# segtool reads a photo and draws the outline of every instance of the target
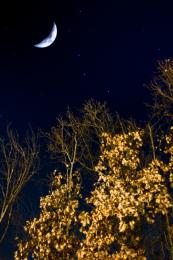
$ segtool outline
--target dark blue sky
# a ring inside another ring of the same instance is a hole
[[[55,118],[60,114],[64,113],[68,105],[72,108],[80,107],[85,100],[92,97],[101,101],[107,101],[111,108],[118,111],[123,115],[141,118],[145,117],[145,109],[143,103],[148,101],[150,92],[142,86],[150,81],[155,70],[157,60],[172,57],[173,53],[173,44],[172,29],[173,19],[172,8],[166,2],[158,3],[136,3],[132,1],[81,1],[77,0],[49,1],[17,1],[13,0],[0,8],[0,27],[1,31],[0,54],[0,122],[11,121],[19,130],[29,123],[34,126],[46,128],[55,124]],[[55,20],[58,28],[58,35],[54,44],[48,48],[42,49],[33,48],[33,44],[47,37]]]
[[[72,108],[79,108],[86,99],[93,98],[100,101],[107,101],[112,111],[116,110],[124,116],[130,116],[143,120],[146,116],[146,109],[142,102],[149,102],[151,93],[142,85],[150,83],[158,61],[173,56],[173,8],[165,1],[151,1],[147,3],[143,1],[131,1],[101,0],[97,1],[93,0],[33,0],[25,1],[9,0],[0,5],[0,105],[0,124],[4,124],[9,121],[20,132],[27,128],[29,122],[34,127],[40,127],[45,131],[56,124],[56,117],[64,114],[68,105]],[[44,49],[38,49],[32,46],[47,36],[51,30],[54,20],[58,28],[58,36],[53,45]]]

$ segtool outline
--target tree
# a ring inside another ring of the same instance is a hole
[[[171,196],[168,189],[172,184],[172,149],[173,145],[172,130],[160,137],[158,141],[154,138],[150,124],[144,129],[137,128],[134,122],[123,121],[118,116],[114,119],[106,114],[105,106],[97,103],[97,107],[91,100],[84,108],[86,108],[83,118],[77,117],[68,111],[66,119],[59,119],[56,128],[52,128],[51,134],[46,134],[49,141],[49,149],[56,160],[58,170],[55,170],[49,194],[40,200],[40,215],[25,224],[26,239],[18,239],[18,248],[15,254],[16,259],[26,258],[32,255],[33,258],[55,259],[59,258],[64,259],[99,259],[108,258],[125,259],[129,257],[136,259],[145,259],[148,253],[145,244],[144,226],[154,226],[158,217],[163,217],[163,222],[168,220],[169,209],[172,205]],[[89,173],[95,181],[88,199],[82,192],[82,171]],[[151,153],[146,160],[145,143],[149,136]],[[90,209],[81,209],[81,198]],[[165,153],[169,160],[165,163],[162,157]],[[170,233],[167,228],[164,233],[168,236]],[[97,113],[100,108],[104,108],[101,113]],[[99,121],[100,116],[105,121]]]
[[[75,181],[75,177],[79,179],[79,173],[74,171],[69,182],[67,177],[54,173],[53,188],[47,197],[41,198],[40,203],[41,212],[39,216],[26,223],[25,227],[28,237],[26,241],[18,240],[18,249],[15,255],[16,259],[26,258],[31,254],[33,258],[40,259],[57,259],[58,256],[62,259],[101,259],[129,259],[146,259],[146,255],[145,248],[143,244],[143,231],[144,225],[150,224],[151,225],[155,222],[157,215],[166,215],[172,206],[171,198],[166,183],[166,179],[172,184],[172,175],[171,171],[173,164],[172,155],[173,157],[173,134],[171,129],[169,135],[164,138],[168,146],[164,151],[170,154],[170,159],[167,164],[157,158],[153,159],[146,165],[140,161],[140,153],[143,143],[142,139],[144,134],[144,130],[138,129],[139,130],[120,134],[113,135],[109,133],[103,133],[99,159],[94,171],[99,177],[92,192],[90,197],[86,199],[86,203],[92,204],[92,208],[91,212],[83,211],[78,211],[79,200],[80,196],[80,184]],[[75,233],[76,229],[81,226],[79,231],[83,235],[83,239],[79,239],[79,234]]]
[[[151,104],[146,104],[150,109],[150,119],[152,123],[153,121],[153,125],[158,125],[155,127],[157,127],[161,128],[162,124],[164,127],[166,123],[168,126],[172,119],[173,115],[173,105],[172,107],[173,101],[173,59],[168,58],[162,61],[158,61],[157,70],[157,72],[150,83],[147,87],[152,95],[153,99]]]
[[[19,246],[18,250],[15,255],[15,259],[28,259],[28,257],[32,255],[33,259],[72,259],[80,243],[79,239],[75,233],[75,228],[77,224],[77,216],[76,209],[78,206],[78,202],[77,198],[80,197],[80,185],[77,183],[79,175],[74,173],[73,176],[73,180],[67,183],[67,179],[62,177],[63,176],[55,171],[54,174],[54,179],[51,188],[50,192],[47,196],[40,199],[40,206],[41,212],[39,217],[27,222],[25,227],[25,231],[27,232],[28,236],[26,241],[19,241]],[[73,182],[76,177],[75,186]]]
[[[18,135],[8,127],[7,130],[7,138],[0,138],[0,156],[1,160],[0,173],[0,243],[2,242],[5,236],[14,213],[14,206],[16,205],[18,197],[20,193],[26,184],[36,172],[37,168],[38,152],[37,143],[37,139],[36,135],[32,132],[31,136],[27,136],[24,144],[20,144]]]
[[[96,167],[96,173],[100,174],[95,190],[91,192],[91,197],[87,198],[87,202],[93,204],[95,207],[91,213],[82,212],[79,216],[81,220],[82,226],[81,231],[86,234],[86,238],[82,241],[82,245],[78,252],[79,259],[142,259],[146,259],[146,250],[143,244],[144,234],[144,225],[150,224],[154,224],[156,217],[160,214],[166,216],[168,209],[172,207],[171,197],[168,191],[166,183],[168,175],[172,168],[172,152],[173,142],[169,149],[171,156],[169,163],[167,164],[157,158],[152,160],[148,165],[142,165],[140,158],[140,150],[143,143],[142,141],[143,131],[139,129],[138,131],[125,134],[121,134],[113,136],[107,133],[103,133],[103,140],[101,150],[100,159]],[[166,139],[168,143],[172,136],[172,132]],[[172,176],[170,172],[169,180],[172,182]]]
[[[151,106],[152,111],[150,120],[143,127],[138,127],[134,121],[120,119],[119,115],[112,116],[107,109],[106,105],[92,100],[85,104],[82,113],[76,116],[68,110],[65,118],[58,118],[56,127],[52,128],[51,132],[46,134],[49,142],[48,147],[50,152],[56,163],[56,169],[53,175],[53,181],[48,195],[40,199],[40,215],[25,224],[26,239],[18,238],[18,245],[15,255],[16,259],[31,257],[39,259],[90,259],[148,259],[156,259],[158,254],[161,259],[168,258],[173,259],[173,235],[172,214],[173,200],[172,196],[173,178],[173,144],[172,105],[173,62],[169,59],[159,64],[159,74],[152,82],[150,88],[155,99]],[[85,192],[88,187],[88,178],[94,180],[89,191]]]
[[[106,103],[97,102],[91,99],[84,104],[83,108],[77,116],[73,113],[68,110],[65,118],[58,118],[56,127],[52,127],[51,132],[44,134],[48,139],[49,144],[48,145],[49,152],[56,163],[56,165],[61,172],[67,173],[67,178],[71,178],[72,173],[77,169],[80,175],[82,175],[82,180],[87,182],[91,176],[92,181],[94,176],[91,173],[96,170],[94,168],[97,162],[98,158],[101,141],[101,136],[102,132],[108,132],[112,133],[124,131],[124,129],[135,129],[136,125],[134,121],[130,120],[124,120],[119,117],[118,113],[114,116],[111,115],[107,107]]]
[[[151,113],[150,120],[154,134],[155,135],[163,137],[165,132],[169,133],[168,132],[172,125],[173,111],[173,58],[169,58],[158,62],[157,73],[153,80],[151,82],[148,87],[152,94],[153,98],[152,104],[147,104],[150,108]],[[170,214],[166,216],[165,223],[161,222],[160,225],[160,230],[164,229],[168,232],[162,236],[161,246],[162,248],[164,243],[169,250],[171,255],[171,259],[173,259],[173,229],[172,222],[173,216],[171,212]],[[172,198],[172,186],[170,190]],[[172,142],[171,137],[169,142]]]

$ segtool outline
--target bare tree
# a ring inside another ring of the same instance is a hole
[[[154,101],[150,104],[146,104],[150,109],[150,120],[154,126],[155,125],[159,126],[159,128],[165,124],[169,124],[171,118],[172,120],[173,116],[173,59],[166,59],[162,61],[158,61],[158,64],[156,74],[153,78],[149,85],[147,87],[150,91],[152,95]]]
[[[111,115],[107,107],[106,103],[101,103],[91,99],[84,104],[83,109],[79,111],[80,115],[76,115],[68,109],[66,117],[62,118],[57,118],[57,126],[52,128],[50,133],[46,133],[49,143],[48,148],[52,156],[58,164],[57,166],[60,171],[67,173],[67,178],[72,179],[72,173],[76,170],[85,175],[87,175],[87,181],[90,177],[90,175],[94,170],[94,168],[97,162],[99,154],[99,148],[102,140],[101,137],[102,132],[109,132],[111,133],[124,132],[136,129],[136,124],[131,120],[125,120],[121,119],[117,112],[115,116]],[[93,181],[93,174],[92,174],[91,177]]]
[[[37,139],[36,135],[32,132],[30,137],[29,134],[25,139],[24,144],[20,144],[18,135],[8,127],[7,130],[7,138],[0,137],[0,156],[1,160],[0,169],[0,242],[2,242],[5,236],[12,218],[15,203],[16,203],[19,194],[25,185],[36,172],[37,170],[37,162],[38,156],[37,143]]]

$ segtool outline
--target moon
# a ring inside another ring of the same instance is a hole
[[[54,21],[53,27],[50,33],[47,37],[37,44],[34,45],[34,47],[40,48],[44,48],[50,46],[55,40],[57,36],[57,27]]]

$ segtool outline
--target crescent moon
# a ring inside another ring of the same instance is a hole
[[[55,40],[57,36],[57,27],[55,23],[54,22],[53,27],[49,35],[43,40],[39,43],[34,45],[34,47],[40,48],[44,48],[50,46]]]

